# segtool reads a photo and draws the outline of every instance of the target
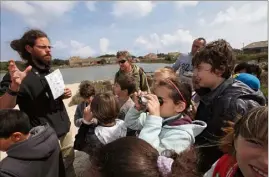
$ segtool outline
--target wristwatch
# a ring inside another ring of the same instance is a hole
[[[9,88],[8,87],[7,92],[8,94],[12,96],[17,96],[18,94],[18,92],[14,91],[13,91]]]

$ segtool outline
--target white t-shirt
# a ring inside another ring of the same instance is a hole
[[[179,76],[182,82],[183,81],[189,83],[192,87],[192,78],[193,74],[192,57],[194,57],[190,54],[181,54],[178,58],[176,62],[174,63],[172,67],[174,70],[175,71],[179,71]]]

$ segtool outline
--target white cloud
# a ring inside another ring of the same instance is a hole
[[[193,37],[188,30],[178,29],[178,30],[171,34],[165,34],[159,35],[155,33],[151,34],[148,38],[142,37],[144,36],[139,36],[135,41],[135,46],[139,47],[140,48],[144,48],[148,50],[161,50],[161,52],[165,52],[169,50],[181,50],[181,52],[188,52],[191,46],[190,46],[193,41]]]
[[[35,11],[36,11],[34,7],[26,2],[22,1],[15,2],[13,1],[1,1],[1,8],[3,8],[10,11],[18,13],[20,15],[26,16],[30,15],[29,16],[35,13]]]
[[[139,36],[135,41],[135,45],[140,48],[146,48],[147,50],[151,50],[160,49],[162,47],[160,39],[158,35],[159,34],[154,33],[150,35],[149,38],[146,38],[142,36]]]
[[[71,53],[70,51],[71,56],[89,57],[95,54],[96,54],[95,50],[93,49],[89,46],[79,42],[75,40],[71,40],[70,42],[71,48]]]
[[[154,3],[150,1],[118,1],[113,4],[113,9],[112,14],[117,17],[120,17],[128,15],[128,17],[132,16],[133,17],[143,17],[147,15],[152,11],[154,7]]]
[[[88,2],[84,2],[86,3],[86,7],[87,7],[89,11],[95,11],[96,10],[95,3],[96,5],[96,1],[86,1]]]
[[[200,18],[198,21],[198,24],[202,26],[206,24],[206,22],[204,18]]]
[[[114,24],[113,22],[109,27],[109,28],[114,29],[116,26],[115,22]]]
[[[224,11],[220,11],[212,22],[211,25],[220,25],[226,23],[234,23],[238,24],[247,23],[251,23],[263,20],[267,18],[267,6],[265,5],[257,5],[252,3],[248,3],[238,8],[236,8],[233,6],[230,7]],[[254,4],[254,8],[253,6]]]
[[[191,7],[194,6],[198,5],[199,1],[175,1],[177,2],[173,2],[175,3],[177,8]]]
[[[56,41],[54,45],[52,46],[56,49],[60,49],[58,50],[65,49],[68,47],[64,42],[60,41]]]
[[[197,23],[200,24],[199,29],[199,35],[204,37],[209,40],[214,40],[222,38],[227,40],[234,48],[243,48],[243,43],[246,45],[252,42],[264,40],[267,40],[267,2],[233,2],[233,5],[221,11],[214,16],[210,16],[214,19],[204,18],[198,19]]]
[[[109,42],[110,41],[106,38],[101,38],[99,41],[100,50],[103,55],[105,53],[108,52]]]
[[[42,28],[46,26],[51,22],[61,17],[73,8],[77,2],[71,1],[28,1],[30,2],[22,1],[1,1],[1,9],[3,8],[4,9],[13,12],[22,18],[26,23],[32,27],[37,27]]]

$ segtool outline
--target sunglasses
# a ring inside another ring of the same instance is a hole
[[[118,63],[123,64],[127,61],[125,60],[122,60],[118,61]]]

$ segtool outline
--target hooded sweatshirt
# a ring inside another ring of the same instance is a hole
[[[180,114],[169,118],[163,119],[162,117],[150,115],[144,112],[138,111],[134,108],[131,108],[128,112],[126,116],[125,123],[128,128],[135,130],[141,130],[141,131],[138,137],[146,141],[159,151],[159,154],[165,150],[174,150],[177,154],[185,150],[191,146],[195,141],[195,137],[201,133],[207,126],[205,122],[201,121],[193,121],[186,115]]]
[[[24,141],[16,143],[9,148],[7,152],[7,157],[0,162],[0,176],[3,177],[65,177],[65,171],[63,163],[57,136],[52,128],[47,124],[43,126],[34,127],[30,132],[30,135],[28,139]]]

